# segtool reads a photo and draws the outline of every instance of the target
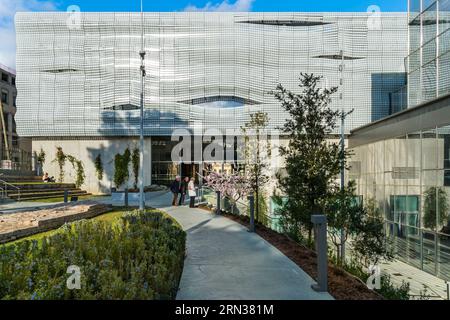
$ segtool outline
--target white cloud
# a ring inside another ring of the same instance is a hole
[[[15,68],[16,56],[16,40],[14,24],[14,17],[16,12],[23,11],[48,11],[57,9],[57,5],[55,1],[51,1],[45,0],[46,1],[32,0],[0,0],[0,35],[1,39],[0,44],[0,63],[12,68]]]
[[[253,4],[256,0],[237,0],[233,3],[231,3],[227,0],[222,1],[224,2],[219,3],[215,3],[209,2],[203,7],[198,7],[194,5],[190,5],[185,8],[185,11],[203,12],[207,11],[222,12],[242,12],[251,11]]]

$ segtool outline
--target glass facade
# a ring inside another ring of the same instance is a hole
[[[434,99],[446,95],[450,93],[450,77],[447,76],[450,72],[450,0],[410,0],[409,7],[409,53],[408,60],[408,106],[413,107],[417,105]]]
[[[445,126],[427,130],[413,132],[394,138],[355,147],[350,174],[350,178],[357,182],[358,192],[366,202],[372,198],[385,215],[385,230],[387,235],[392,241],[397,258],[409,264],[426,271],[446,280],[450,280],[450,222],[449,218],[450,208],[450,127]]]

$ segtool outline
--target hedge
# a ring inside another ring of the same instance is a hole
[[[95,299],[106,300],[118,299],[123,300],[166,300],[175,298],[180,280],[184,262],[186,234],[176,222],[160,211],[152,210],[144,213],[138,211],[126,213],[114,223],[92,220],[84,220],[65,225],[54,234],[37,241],[24,241],[9,245],[0,245],[0,299],[41,300],[91,300]],[[72,265],[79,266],[81,273],[81,289],[68,290],[66,283],[68,278],[67,268]]]

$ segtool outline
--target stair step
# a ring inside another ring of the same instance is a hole
[[[66,187],[62,187],[46,188],[41,188],[37,189],[33,188],[21,188],[17,189],[15,188],[8,189],[8,192],[13,193],[18,193],[20,190],[20,193],[33,192],[51,192],[69,190],[78,190],[80,189],[75,186],[70,186]]]
[[[63,195],[65,191],[65,190],[58,190],[60,191],[41,192],[33,192],[21,193],[16,192],[12,193],[8,193],[8,197],[15,197],[19,195],[20,194],[20,196],[35,195],[37,196],[42,195]],[[78,189],[73,189],[71,190],[67,190],[69,193],[73,193],[86,192],[86,191]]]
[[[0,180],[7,181],[7,182],[16,181],[20,182],[27,181],[37,182],[42,181],[42,177],[40,176],[18,176],[4,175],[0,175]]]
[[[65,190],[59,189],[61,190],[20,190],[20,194],[21,198],[22,196],[33,195],[45,195],[60,194],[64,194]],[[68,189],[69,193],[82,192],[84,191],[80,189]],[[18,192],[11,192],[7,194],[10,197],[17,197],[19,194]]]
[[[59,189],[72,189],[76,188],[75,184],[67,183],[40,183],[36,184],[30,183],[15,183],[17,184],[8,185],[5,187],[9,190],[15,190],[17,186],[17,188],[25,190],[31,189],[32,190],[47,190],[54,189],[52,190]],[[5,186],[0,183],[0,188],[4,188]]]

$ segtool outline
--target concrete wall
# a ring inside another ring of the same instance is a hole
[[[131,152],[139,143],[139,139],[107,139],[77,140],[33,140],[32,145],[33,152],[39,153],[42,147],[46,154],[46,161],[44,165],[44,172],[48,172],[50,176],[59,177],[59,167],[55,161],[56,147],[62,147],[64,153],[69,154],[82,161],[85,169],[86,178],[85,183],[82,188],[87,191],[94,194],[106,194],[110,193],[111,187],[115,187],[113,183],[114,169],[114,158],[116,154],[124,152],[128,146]],[[151,185],[151,138],[146,138],[144,152],[144,185]],[[65,175],[64,182],[72,183],[75,181],[76,173],[71,164],[67,161],[65,168]],[[99,153],[101,155],[104,171],[103,179],[99,182],[96,172],[94,162]],[[128,183],[128,187],[133,187],[134,177],[130,165],[130,178]]]

